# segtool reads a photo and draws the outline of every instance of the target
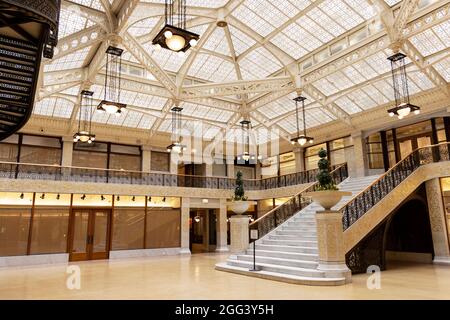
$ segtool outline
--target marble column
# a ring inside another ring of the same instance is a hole
[[[346,278],[346,283],[351,283],[351,272],[347,266],[345,260],[345,254],[343,234],[342,213],[337,211],[317,211],[316,215],[319,257],[319,263],[318,270],[325,272],[325,277],[329,278],[342,277]]]
[[[305,168],[304,153],[304,149],[299,147],[300,148],[294,148],[293,153],[294,151],[295,159],[295,166],[296,172],[299,172],[307,170]]]
[[[247,215],[235,215],[230,218],[230,232],[231,252],[236,253],[241,253],[248,249],[249,243],[249,219]]]
[[[357,132],[351,134],[353,141],[353,157],[348,163],[349,172],[350,176],[357,177],[362,177],[367,175],[367,166],[368,168],[367,162],[366,147],[365,140],[362,135],[362,132]]]
[[[216,232],[217,233],[216,240],[217,241],[216,250],[218,252],[225,252],[229,251],[227,241],[227,233],[228,229],[227,222],[227,212],[226,199],[220,199],[220,205],[219,214],[217,215]]]
[[[149,173],[151,170],[151,147],[147,146],[142,146],[142,171],[145,172]]]
[[[190,214],[190,199],[185,197],[183,197],[181,201],[181,224],[180,233],[181,231],[180,239],[181,237],[180,252],[182,254],[190,254],[190,228],[189,224]]]
[[[63,143],[62,148],[62,161],[61,165],[64,166],[72,166],[73,148],[74,140],[73,142],[73,137],[63,137],[62,139]]]
[[[234,158],[229,157],[229,158],[226,159],[227,169],[227,177],[230,178],[235,178],[235,171],[234,162]]]
[[[210,177],[214,176],[213,175],[213,165],[211,164],[205,164],[205,176]]]
[[[443,263],[450,264],[450,256],[449,241],[446,224],[445,210],[443,204],[441,187],[439,178],[435,178],[425,182],[429,214],[432,234],[434,251],[435,255],[433,263]]]

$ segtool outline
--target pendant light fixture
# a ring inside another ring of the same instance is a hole
[[[157,49],[164,48],[176,52],[186,52],[188,49],[197,45],[199,39],[199,35],[186,30],[186,0],[177,0],[177,7],[175,7],[175,0],[165,0],[165,25],[156,36],[152,42]]]
[[[109,46],[106,52],[106,71],[104,87],[104,98],[97,107],[97,111],[103,113],[114,114],[118,116],[122,113],[122,109],[126,108],[126,104],[120,103],[121,87],[121,66],[122,62],[121,57],[124,50],[116,47]]]
[[[293,99],[295,101],[296,107],[296,117],[297,133],[297,137],[291,139],[291,144],[294,145],[297,143],[302,146],[303,146],[307,143],[312,144],[315,140],[311,137],[307,136],[306,131],[305,110],[305,103],[306,97],[300,96],[297,97]],[[303,134],[300,134],[299,119],[299,112],[298,103],[300,102],[302,103],[302,107],[303,129]]]
[[[182,120],[181,113],[183,109],[182,107],[176,106],[171,109],[172,115],[172,144],[167,147],[167,152],[174,152],[180,154],[181,152],[186,150],[186,146],[181,144],[181,132]]]
[[[387,58],[391,63],[393,86],[394,90],[395,102],[395,107],[388,110],[389,116],[393,117],[393,116],[397,115],[398,119],[402,119],[413,111],[415,115],[420,114],[420,107],[411,104],[410,101],[408,81],[408,77],[407,77],[405,60],[406,56],[402,53],[399,52]]]
[[[251,162],[255,162],[256,156],[250,153],[250,141],[251,121],[248,119],[244,119],[240,122],[241,126],[242,138],[241,143],[243,147],[243,153],[239,155],[238,154],[237,160],[240,161]]]
[[[95,134],[93,134],[91,129],[92,125],[92,120],[93,112],[92,108],[93,104],[93,91],[83,90],[81,93],[80,105],[79,110],[78,132],[74,134],[73,138],[74,142],[78,142],[87,143],[91,144],[95,139]]]

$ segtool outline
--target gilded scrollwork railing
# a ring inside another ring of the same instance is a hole
[[[306,192],[315,191],[319,183],[315,182],[311,186],[292,197],[286,202],[270,211],[250,224],[250,230],[258,230],[258,237],[261,238],[272,230],[280,225],[307,206],[312,203],[310,197],[303,197]],[[336,184],[340,183],[348,177],[348,173],[347,164],[343,164],[338,166],[335,166],[331,172],[333,179]]]
[[[346,230],[389,193],[417,169],[424,165],[441,161],[449,161],[449,157],[450,143],[442,143],[434,145],[422,147],[415,150],[380,177],[364,190],[358,194],[342,207],[338,210],[343,212],[343,220],[344,230]]]

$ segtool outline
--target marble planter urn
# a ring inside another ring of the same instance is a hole
[[[311,197],[313,201],[320,205],[325,210],[331,210],[331,208],[335,206],[344,196],[350,196],[353,194],[350,192],[334,190],[323,190],[325,191],[321,191],[309,192],[304,195],[310,197]]]

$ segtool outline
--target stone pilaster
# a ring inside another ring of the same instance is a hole
[[[350,176],[357,177],[362,177],[367,175],[367,162],[366,149],[365,140],[363,137],[361,132],[352,133],[353,145],[353,155],[352,159],[349,159],[348,164],[349,172]]]
[[[182,254],[190,254],[190,232],[189,228],[190,208],[190,199],[186,197],[183,197],[181,203],[181,226],[180,230],[181,234],[180,239],[181,237],[180,252]]]
[[[442,199],[442,193],[439,178],[435,178],[425,182],[429,214],[432,234],[435,257],[433,262],[437,263],[450,263],[450,255],[449,242],[445,218],[445,212]]]
[[[61,165],[64,166],[72,166],[73,148],[73,138],[71,137],[63,137],[62,142],[63,140],[62,151],[62,160]]]
[[[296,172],[306,171],[305,170],[304,151],[304,149],[302,148],[294,148],[293,150],[295,158],[295,166]]]
[[[147,146],[142,146],[142,171],[145,172],[150,172],[151,170],[151,147]]]
[[[317,232],[318,239],[319,259],[319,263],[318,270],[324,271],[327,278],[344,277],[347,283],[351,282],[351,272],[345,262],[345,252],[343,234],[342,213],[334,211],[322,211],[316,212]]]
[[[220,206],[219,213],[217,217],[216,231],[217,233],[216,239],[217,239],[216,251],[219,252],[224,252],[229,251],[227,243],[227,233],[228,229],[227,222],[227,212],[226,199],[220,199]]]
[[[248,249],[249,243],[249,219],[247,215],[235,215],[230,218],[230,232],[231,252],[236,253],[241,253]]]
[[[210,177],[214,176],[213,175],[213,164],[211,164],[205,163],[205,176]]]

